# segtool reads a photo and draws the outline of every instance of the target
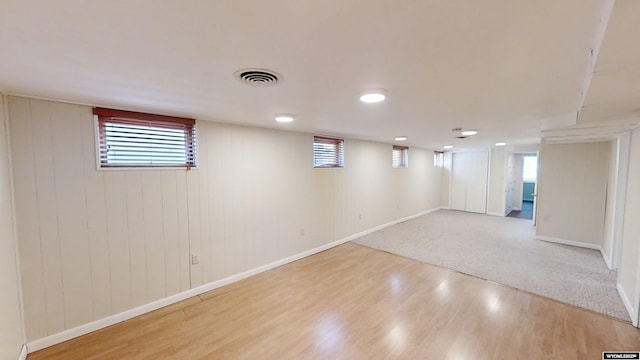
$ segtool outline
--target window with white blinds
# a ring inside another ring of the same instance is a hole
[[[98,153],[100,168],[121,167],[184,167],[188,168],[196,166],[196,149],[195,120],[191,119],[100,108],[94,108],[93,113],[98,116]]]
[[[404,168],[408,167],[408,147],[394,145],[392,149],[392,168]]]
[[[324,137],[314,136],[313,152],[314,168],[339,168],[344,167],[344,140]]]

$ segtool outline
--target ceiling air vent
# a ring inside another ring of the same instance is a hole
[[[272,71],[263,69],[244,69],[236,72],[235,75],[239,80],[246,84],[257,86],[270,86],[274,85],[278,82],[280,75]]]

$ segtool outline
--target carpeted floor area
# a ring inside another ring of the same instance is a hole
[[[608,270],[599,251],[534,240],[535,229],[528,220],[483,215],[456,211],[441,210],[387,228],[356,239],[356,243],[450,269],[527,291],[627,321],[631,321],[616,288],[616,272]]]

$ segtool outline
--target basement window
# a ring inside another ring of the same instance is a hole
[[[408,168],[408,147],[393,145],[392,152],[392,168]]]
[[[434,160],[434,167],[443,167],[444,161],[444,152],[440,151],[434,151],[434,156],[433,154]]]
[[[196,148],[195,119],[182,118],[101,108],[93,108],[93,114],[97,116],[98,159],[100,168],[145,167],[179,167],[190,168],[196,166]]]
[[[326,137],[314,136],[313,151],[314,168],[340,168],[344,167],[344,140]]]

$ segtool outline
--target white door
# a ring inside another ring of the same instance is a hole
[[[472,152],[474,153],[469,153],[470,157],[467,169],[466,211],[480,213],[486,213],[488,176],[488,170],[489,152]]]
[[[454,210],[459,210],[466,211],[466,173],[468,165],[467,157],[468,153],[453,153],[452,156],[451,184],[450,189],[451,195],[450,208]]]
[[[487,190],[488,178],[488,170],[489,152],[485,151],[479,152],[466,152],[454,153],[452,157],[451,186],[451,209],[458,210],[481,213],[486,213]]]

